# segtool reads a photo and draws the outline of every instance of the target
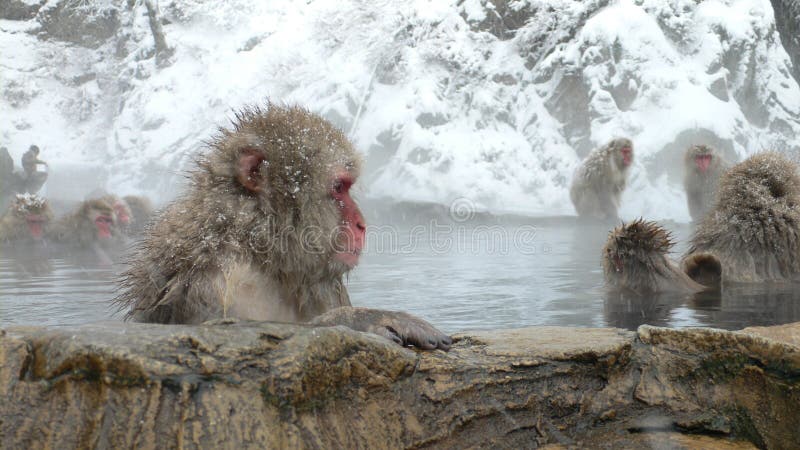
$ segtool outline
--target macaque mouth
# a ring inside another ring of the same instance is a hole
[[[34,238],[38,239],[42,238],[43,230],[43,224],[46,222],[43,216],[36,214],[31,214],[26,217],[26,220],[30,235]]]
[[[699,155],[695,157],[695,162],[699,170],[703,173],[707,171],[711,163],[712,159],[712,155]]]
[[[334,259],[346,265],[347,267],[352,268],[358,264],[359,260],[362,250],[360,249],[353,249],[355,250],[343,251],[338,252],[334,255]]]
[[[612,258],[614,266],[616,272],[620,273],[623,272],[623,265],[621,257],[615,254]]]
[[[107,239],[111,238],[111,226],[113,223],[113,219],[108,215],[100,215],[94,220],[97,230],[97,234],[98,238],[103,239]]]
[[[629,147],[622,147],[621,152],[623,160],[623,165],[627,167],[631,164],[632,154],[632,149]]]

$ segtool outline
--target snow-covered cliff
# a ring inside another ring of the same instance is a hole
[[[176,0],[159,2],[165,40],[175,53],[158,65],[145,3],[131,0],[9,0],[0,10],[0,83],[3,117],[0,140],[17,157],[34,141],[53,164],[52,174],[87,163],[108,167],[108,188],[162,195],[173,187],[195,150],[239,105],[270,99],[303,103],[345,129],[366,156],[368,172],[363,183],[365,196],[447,203],[461,196],[486,209],[542,215],[574,213],[567,194],[572,171],[588,150],[619,134],[633,138],[637,154],[630,186],[623,199],[622,215],[689,220],[682,189],[680,159],[689,143],[704,141],[720,147],[733,160],[767,147],[795,153],[800,149],[800,91],[769,0],[464,0],[267,2]]]

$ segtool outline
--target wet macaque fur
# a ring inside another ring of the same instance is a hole
[[[113,246],[117,241],[117,233],[114,229],[114,208],[104,199],[92,199],[80,203],[75,211],[58,220],[54,226],[52,235],[57,242],[77,247],[88,248],[98,244],[104,247]]]
[[[41,241],[46,238],[49,226],[53,218],[53,214],[46,200],[39,196],[31,194],[20,194],[15,196],[10,206],[0,220],[0,241],[11,243],[30,241]]]
[[[169,323],[196,323],[223,318],[340,325],[385,336],[399,343],[427,349],[448,349],[452,340],[422,319],[403,313],[351,307],[343,276],[356,265],[365,240],[365,222],[349,191],[359,176],[361,160],[343,133],[321,117],[300,108],[268,104],[264,107],[248,107],[237,113],[231,129],[222,129],[211,141],[191,175],[189,190],[159,214],[147,231],[128,270],[123,274],[122,293],[114,302],[128,311],[127,318],[148,322]]]
[[[131,221],[127,231],[132,235],[139,235],[144,231],[145,227],[152,217],[154,213],[154,209],[149,199],[142,196],[129,195],[122,198],[122,199],[129,207],[131,215]]]
[[[800,179],[797,165],[779,153],[763,151],[736,165],[724,174],[720,180],[716,204],[699,224],[690,241],[690,246],[682,263],[683,270],[694,279],[705,283],[728,283],[779,282],[800,280]],[[708,275],[714,273],[713,264],[721,265],[721,279]]]
[[[715,149],[704,145],[695,145],[686,150],[684,161],[685,169],[684,185],[687,197],[687,201],[690,214],[694,222],[700,222],[713,205],[720,177],[730,166]]]
[[[576,171],[570,190],[570,197],[580,218],[608,221],[617,221],[621,195],[626,186],[628,170],[633,160],[633,145],[631,140],[624,138],[617,138],[602,147],[591,152]]]
[[[667,292],[697,292],[707,289],[691,279],[673,262],[667,256],[674,244],[669,233],[654,222],[638,220],[622,225],[612,230],[602,251],[602,264],[606,283],[610,288],[639,295]]]

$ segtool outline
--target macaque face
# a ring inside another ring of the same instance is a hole
[[[606,248],[606,254],[605,256],[608,262],[608,266],[612,268],[616,274],[621,274],[623,271],[623,259],[618,248],[614,243],[610,243]]]
[[[706,173],[710,166],[712,161],[713,156],[710,154],[699,154],[694,157],[694,161],[697,168],[701,173]]]
[[[632,162],[633,154],[633,150],[631,146],[625,146],[620,149],[620,153],[623,167],[629,167]]]
[[[130,216],[127,209],[126,205],[121,202],[116,202],[113,206],[117,221],[122,227],[127,227],[130,223]]]
[[[358,263],[359,258],[364,246],[366,225],[363,217],[356,203],[351,196],[349,191],[355,180],[349,172],[341,171],[335,176],[330,188],[330,196],[335,201],[340,213],[340,226],[335,241],[335,250],[334,259],[350,268],[355,267]]]
[[[103,240],[111,238],[111,228],[114,222],[111,211],[103,211],[95,209],[90,209],[90,217],[96,228],[97,238]]]
[[[43,234],[43,228],[47,220],[44,215],[40,214],[29,213],[25,216],[25,220],[31,237],[34,239],[41,239]]]

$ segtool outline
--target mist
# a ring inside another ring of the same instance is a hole
[[[485,211],[535,216],[574,215],[567,193],[573,171],[582,157],[614,136],[628,136],[635,142],[637,156],[620,212],[624,220],[640,216],[686,222],[689,218],[682,186],[681,154],[691,142],[714,144],[733,162],[768,147],[795,155],[800,144],[800,90],[769,1],[594,1],[334,2],[197,2],[182,0],[158,2],[157,19],[167,50],[157,48],[146,4],[123,1],[48,1],[41,5],[15,0],[0,11],[0,44],[4,64],[0,102],[6,118],[0,136],[16,161],[29,144],[38,144],[51,168],[45,194],[76,201],[96,187],[120,194],[146,194],[162,205],[178,193],[193,159],[205,141],[243,105],[272,101],[302,104],[344,129],[367,159],[361,190],[363,198],[444,204],[464,197]]]

